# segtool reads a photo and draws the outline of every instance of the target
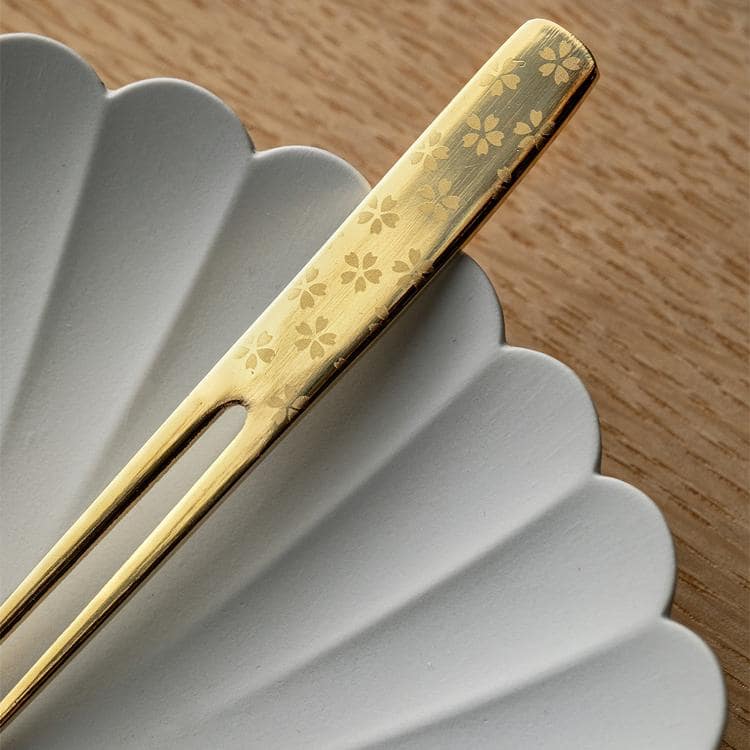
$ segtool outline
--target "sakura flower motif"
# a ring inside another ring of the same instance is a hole
[[[545,139],[549,134],[553,127],[553,122],[550,121],[542,125],[543,116],[541,111],[537,110],[530,110],[529,123],[517,121],[513,133],[524,136],[517,145],[520,150],[530,145],[534,145],[537,149],[541,148]]]
[[[494,115],[488,115],[482,123],[478,115],[473,113],[467,118],[466,123],[472,131],[463,136],[463,144],[465,148],[470,148],[476,145],[476,154],[482,156],[488,154],[490,144],[497,147],[501,146],[504,135],[503,132],[495,129],[500,120]]]
[[[505,89],[515,90],[520,82],[520,77],[513,72],[517,67],[521,67],[525,65],[524,61],[509,59],[501,63],[497,62],[491,71],[483,74],[479,80],[479,84],[484,87],[489,87],[490,95],[497,96],[502,95]]]
[[[420,252],[415,248],[411,248],[408,253],[409,260],[408,264],[405,260],[396,260],[393,265],[392,270],[401,275],[397,282],[398,286],[403,288],[418,287],[420,283],[431,269],[431,265],[425,265]]]
[[[411,164],[417,164],[422,162],[424,169],[428,171],[435,171],[438,167],[438,160],[444,160],[448,159],[449,149],[446,145],[440,145],[442,134],[438,131],[433,131],[424,142],[416,148],[411,158]]]
[[[275,350],[268,345],[272,342],[273,336],[269,333],[263,330],[257,337],[250,340],[248,346],[239,346],[233,357],[240,359],[245,359],[245,368],[249,370],[254,374],[256,370],[260,367],[261,363],[268,364],[273,360],[276,354]]]
[[[311,268],[306,271],[303,281],[291,289],[289,296],[289,300],[299,299],[300,309],[313,308],[315,303],[315,297],[321,297],[325,296],[327,289],[327,285],[316,281],[320,271],[316,268]]]
[[[417,191],[418,195],[425,198],[425,202],[419,205],[419,210],[429,216],[443,220],[448,217],[448,212],[454,210],[458,207],[460,201],[459,196],[449,194],[451,189],[452,184],[450,180],[444,178],[439,181],[437,187],[437,191],[430,185],[425,185]]]
[[[379,234],[384,226],[391,228],[395,227],[400,217],[393,209],[396,207],[397,203],[390,195],[386,195],[379,204],[378,196],[373,196],[367,204],[368,210],[359,213],[358,224],[370,223],[370,232],[374,234]]]
[[[355,292],[360,292],[365,291],[368,283],[377,284],[379,283],[382,272],[374,267],[378,257],[369,252],[361,259],[356,253],[352,252],[345,256],[344,260],[354,270],[347,270],[341,274],[341,280],[344,285],[354,281],[354,286]]]
[[[287,385],[284,389],[267,399],[266,404],[272,408],[277,410],[274,416],[274,421],[277,425],[281,425],[291,420],[298,413],[303,409],[309,398],[304,395],[300,395],[292,385]]]
[[[576,71],[580,69],[581,65],[581,59],[570,54],[574,46],[569,41],[561,41],[558,47],[558,55],[553,48],[548,46],[542,49],[539,53],[540,57],[547,61],[539,67],[539,72],[545,77],[554,74],[554,81],[558,86],[569,81],[570,77],[569,71]]]
[[[295,342],[296,348],[300,351],[309,350],[310,357],[314,359],[323,357],[325,353],[325,347],[334,345],[336,341],[336,334],[331,332],[325,332],[330,322],[327,318],[320,316],[316,320],[314,330],[307,322],[303,322],[296,326],[297,333],[302,337]]]

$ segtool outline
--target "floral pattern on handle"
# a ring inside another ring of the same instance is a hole
[[[501,194],[511,185],[526,154],[542,148],[554,129],[553,112],[540,105],[546,100],[538,94],[542,85],[552,89],[545,96],[552,101],[572,78],[594,68],[586,51],[558,32],[542,37],[521,56],[511,49],[507,57],[491,59],[467,86],[471,103],[463,119],[441,125],[440,119],[418,140],[397,166],[405,173],[410,169],[414,176],[401,181],[411,187],[404,192],[384,177],[382,193],[376,188],[326,246],[326,260],[303,269],[287,290],[285,298],[296,303],[296,314],[280,320],[276,330],[268,330],[240,341],[233,355],[251,375],[281,358],[289,366],[296,357],[306,357],[308,362],[319,362],[335,370],[345,366],[352,360],[352,351],[341,345],[339,335],[326,312],[350,297],[364,301],[346,309],[362,320],[356,325],[374,335],[390,318],[392,308],[405,293],[420,288],[433,273],[434,239],[422,246],[412,241],[413,227],[431,227],[422,231],[436,239],[452,226],[453,216],[462,209],[471,180],[491,169],[493,195]],[[275,421],[289,421],[307,396],[303,382],[268,394],[261,403],[276,411]]]

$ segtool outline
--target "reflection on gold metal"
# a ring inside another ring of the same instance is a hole
[[[202,380],[0,608],[0,637],[4,637],[227,405],[239,402],[247,408],[247,419],[237,436],[98,594],[0,703],[0,725],[7,723],[197,525],[319,395],[457,252],[505,196],[572,112],[595,79],[597,70],[590,54],[578,40],[552,22],[537,20],[524,24],[477,73],[233,347]]]

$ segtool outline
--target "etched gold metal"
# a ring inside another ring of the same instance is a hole
[[[313,402],[468,240],[532,163],[570,115],[596,78],[596,66],[588,50],[569,33],[549,21],[535,20],[525,23],[483,66],[225,356],[211,370],[82,515],[0,608],[0,637],[5,637],[47,592],[146,490],[227,405],[240,403],[248,409],[245,425],[210,467],[87,606],[0,703],[0,726],[6,724],[179,544]]]

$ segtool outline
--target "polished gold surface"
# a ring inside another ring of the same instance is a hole
[[[566,31],[548,21],[534,20],[523,25],[476,74],[226,355],[220,360],[0,608],[0,636],[5,637],[64,574],[228,404],[239,403],[247,408],[247,419],[237,436],[98,594],[0,703],[0,725],[6,724],[196,526],[351,361],[369,345],[376,336],[473,234],[551,139],[596,79],[595,63],[586,48]]]

